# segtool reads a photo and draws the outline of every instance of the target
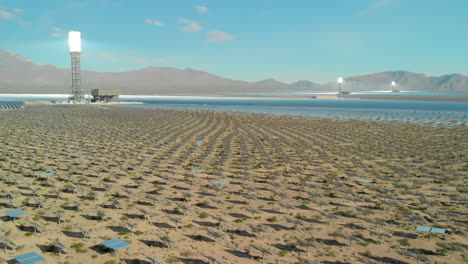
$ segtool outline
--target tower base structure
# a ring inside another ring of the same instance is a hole
[[[75,103],[85,103],[86,101],[83,88],[82,89],[81,76],[81,68],[80,57],[81,53],[79,52],[70,52],[71,56],[71,64],[72,80],[71,95],[69,99],[70,102]]]

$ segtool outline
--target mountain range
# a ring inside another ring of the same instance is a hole
[[[90,90],[97,88],[104,89],[120,89],[123,94],[146,95],[208,95],[230,93],[263,93],[297,91],[337,91],[337,86],[336,82],[321,84],[303,80],[288,84],[271,79],[255,82],[250,82],[228,79],[205,72],[192,69],[182,69],[163,67],[149,67],[138,70],[125,72],[102,72],[82,71],[83,87]],[[70,69],[61,68],[51,65],[35,65],[31,60],[14,53],[0,49],[0,93],[67,94],[71,86],[71,76]],[[390,83],[394,80],[398,85],[397,89],[404,90],[433,91],[440,92],[468,92],[468,77],[460,74],[451,74],[438,77],[432,77],[422,74],[405,71],[389,71],[365,75],[349,77],[344,79],[343,90],[355,91],[384,90],[391,90]]]

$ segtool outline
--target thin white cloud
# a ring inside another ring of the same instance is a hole
[[[5,10],[1,10],[0,8],[0,19],[3,20],[13,20],[18,18],[17,16],[12,13]]]
[[[28,21],[24,21],[22,20],[18,22],[20,23],[19,24],[22,26],[28,26],[32,24],[32,23]]]
[[[198,32],[202,30],[202,27],[200,23],[201,22],[193,21],[183,18],[179,18],[178,21],[179,23],[186,24],[182,27],[182,31],[186,32],[190,32],[193,33]]]
[[[402,2],[402,0],[371,0],[368,6],[359,13],[360,15],[365,16],[363,15],[368,15],[377,11],[388,8],[394,5],[398,4]]]
[[[158,20],[152,20],[154,19],[147,18],[145,21],[145,23],[155,25],[160,27],[165,25],[160,21]]]
[[[206,40],[211,43],[214,43],[221,44],[231,40],[235,37],[225,32],[219,31],[213,30],[215,31],[209,31],[206,35]]]
[[[22,14],[23,12],[23,10],[19,8],[14,8],[12,9],[14,13],[18,14]]]
[[[64,30],[58,27],[53,27],[52,30],[51,36],[54,37],[65,37],[67,32]]]
[[[3,8],[2,10],[0,7],[0,20],[16,20],[22,26],[27,26],[31,24],[32,23],[24,20],[23,20],[22,16],[23,14],[23,10],[19,8],[13,8],[11,12]]]
[[[204,14],[208,12],[209,10],[209,8],[205,6],[198,5],[194,5],[194,7],[199,13]]]

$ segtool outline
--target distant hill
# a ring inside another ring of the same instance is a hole
[[[290,89],[294,91],[311,90],[321,89],[320,88],[322,87],[318,84],[310,81],[306,81],[302,80],[304,81],[298,81],[293,83],[289,85]]]
[[[162,95],[173,95],[182,94],[201,95],[231,93],[257,93],[295,91],[335,91],[337,87],[336,83],[318,84],[304,80],[289,84],[270,79],[257,82],[250,82],[228,79],[205,72],[192,69],[182,69],[162,67],[148,67],[140,70],[124,72],[101,72],[83,71],[83,84],[86,89],[120,89],[123,94]],[[71,85],[70,70],[56,67],[52,65],[35,65],[28,59],[14,53],[0,49],[0,93],[68,93]],[[397,81],[399,90],[417,90],[447,92],[468,92],[468,77],[458,74],[453,74],[436,77],[431,77],[421,74],[404,71],[390,71],[346,78],[343,86],[344,90],[358,91],[367,90],[391,90],[390,84],[392,80]]]

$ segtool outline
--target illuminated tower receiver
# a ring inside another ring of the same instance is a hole
[[[341,77],[338,78],[338,83],[339,87],[338,90],[338,94],[342,94],[342,88],[343,78]]]
[[[396,82],[394,81],[393,80],[391,84],[392,86],[392,92],[394,93],[398,93],[399,91],[400,90],[396,89]]]
[[[72,91],[71,96],[69,100],[75,103],[84,103],[85,99],[84,92],[81,83],[81,68],[80,64],[81,46],[81,32],[73,31],[69,31],[69,48],[71,56],[72,68],[71,67],[72,75],[72,88],[71,86]]]

